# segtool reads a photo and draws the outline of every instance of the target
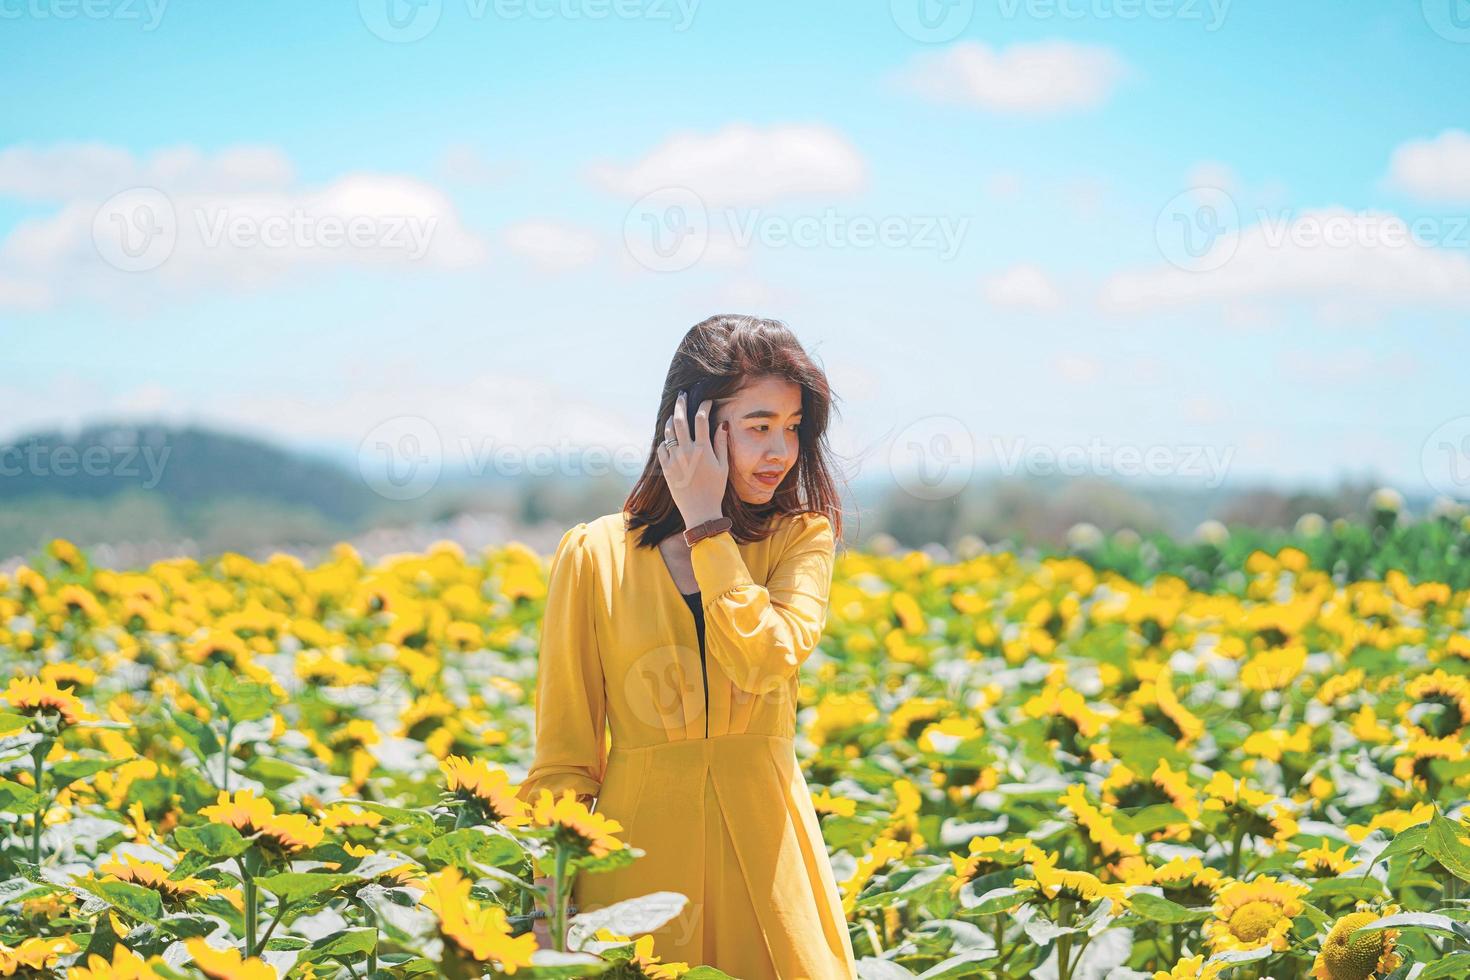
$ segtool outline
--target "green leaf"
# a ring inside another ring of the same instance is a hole
[[[1465,939],[1470,939],[1470,925],[1461,923],[1440,913],[1401,913],[1379,919],[1361,926],[1358,931],[1367,930],[1371,931],[1392,928],[1404,930],[1413,929],[1421,929],[1445,934]]]
[[[13,781],[0,780],[0,812],[19,814],[35,813],[45,805],[43,797],[31,789]]]
[[[196,827],[181,827],[174,830],[174,838],[178,845],[186,851],[200,853],[212,858],[226,858],[238,855],[249,849],[251,842],[245,838],[233,827],[222,824],[208,824]]]
[[[173,724],[173,731],[202,762],[212,756],[222,751],[218,739],[209,725],[190,714],[167,705],[166,709]]]
[[[1470,848],[1460,836],[1460,825],[1436,812],[1430,822],[1424,844],[1424,850],[1456,877],[1470,881]]]
[[[1377,878],[1354,876],[1324,879],[1312,883],[1309,895],[1313,898],[1345,898],[1369,900],[1382,897],[1384,891],[1382,883]]]
[[[338,931],[328,935],[311,944],[310,960],[325,958],[349,958],[370,953],[377,948],[378,939],[377,930],[369,928],[361,928]]]
[[[127,882],[78,879],[77,885],[101,898],[114,908],[132,918],[157,926],[163,916],[162,901],[158,893],[142,886]]]
[[[1188,824],[1189,818],[1176,807],[1165,804],[1156,804],[1140,808],[1134,812],[1119,810],[1111,814],[1112,821],[1121,834],[1146,834],[1174,824]]]
[[[1470,952],[1455,952],[1426,967],[1418,976],[1417,980],[1444,980],[1444,978],[1462,978],[1470,975]]]
[[[1008,911],[1024,903],[1035,892],[1009,887],[994,888],[975,898],[973,905],[969,905],[968,909],[971,913],[979,915],[995,914]]]
[[[78,780],[87,778],[97,773],[111,769],[122,764],[124,760],[118,759],[87,759],[83,760],[68,760],[52,764],[48,770],[47,784],[54,789],[59,790]]]
[[[18,907],[20,903],[26,900],[59,891],[61,890],[48,884],[28,880],[24,878],[13,878],[0,883],[0,907]]]
[[[1192,909],[1151,893],[1141,892],[1131,896],[1130,907],[1137,914],[1152,921],[1169,924],[1177,924],[1204,920],[1211,915],[1210,909]]]
[[[1416,826],[1404,830],[1394,836],[1392,840],[1376,857],[1374,863],[1382,862],[1400,854],[1409,853],[1416,853],[1423,850],[1428,830],[1426,826]]]
[[[0,736],[12,734],[27,727],[30,720],[28,716],[3,711],[0,715]]]
[[[336,888],[345,884],[362,880],[358,876],[347,874],[332,874],[305,872],[287,872],[279,874],[255,879],[257,885],[289,904],[303,900]]]
[[[311,944],[307,941],[297,937],[284,936],[275,937],[268,941],[265,948],[269,951],[299,951],[308,948]]]
[[[506,867],[517,865],[524,860],[524,850],[518,842],[508,837],[489,834],[467,828],[449,832],[429,844],[426,853],[429,859],[444,864],[451,864],[462,869],[472,871],[479,865]]]
[[[255,755],[243,771],[245,775],[262,783],[268,788],[273,790],[306,777],[308,772],[283,760],[268,756]]]
[[[268,685],[240,678],[222,664],[216,663],[210,669],[207,676],[209,691],[226,715],[234,722],[247,722],[266,717],[280,701]]]

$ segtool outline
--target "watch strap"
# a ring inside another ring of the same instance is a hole
[[[733,525],[732,519],[727,516],[723,516],[706,521],[684,531],[683,535],[687,546],[691,547],[700,540],[730,529]]]

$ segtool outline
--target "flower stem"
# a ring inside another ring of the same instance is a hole
[[[565,952],[566,909],[569,889],[566,880],[567,851],[565,846],[559,842],[555,844],[555,870],[553,880],[553,932],[554,950]]]
[[[257,943],[257,915],[256,886],[253,878],[247,869],[243,861],[237,858],[237,863],[241,869],[246,938],[245,952],[247,957],[255,954]]]
[[[39,807],[33,815],[31,851],[32,863],[39,865],[41,860],[41,839],[44,816],[49,807],[49,801],[45,798],[44,785],[44,762],[46,742],[43,742],[32,751],[36,792],[40,798]]]
[[[1236,828],[1233,835],[1231,851],[1228,862],[1227,875],[1233,878],[1238,875],[1242,854],[1243,841],[1246,836],[1246,829],[1243,823]]]
[[[1058,973],[1060,980],[1070,980],[1072,969],[1069,959],[1071,940],[1071,934],[1065,934],[1058,937]],[[1072,903],[1070,899],[1062,898],[1059,925],[1064,929],[1070,928],[1071,922]]]

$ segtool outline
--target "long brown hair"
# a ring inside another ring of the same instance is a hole
[[[665,380],[653,438],[645,468],[626,500],[627,530],[644,528],[637,545],[652,548],[669,535],[684,530],[684,521],[671,496],[655,450],[665,435],[665,426],[675,411],[679,391],[701,386],[700,400],[730,398],[749,382],[764,376],[776,376],[800,384],[802,391],[802,421],[798,424],[798,458],[767,504],[752,505],[743,501],[728,482],[721,511],[732,520],[731,534],[742,544],[760,540],[777,530],[779,518],[792,513],[814,512],[827,515],[839,540],[842,532],[841,503],[832,478],[832,466],[826,436],[833,396],[825,374],[782,321],[728,313],[707,318],[690,329],[676,349]],[[712,414],[709,426],[712,437],[716,421]]]

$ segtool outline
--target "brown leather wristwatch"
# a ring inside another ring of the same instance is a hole
[[[687,546],[691,547],[699,540],[730,529],[733,524],[732,519],[726,516],[722,516],[704,522],[684,531],[683,536]]]

